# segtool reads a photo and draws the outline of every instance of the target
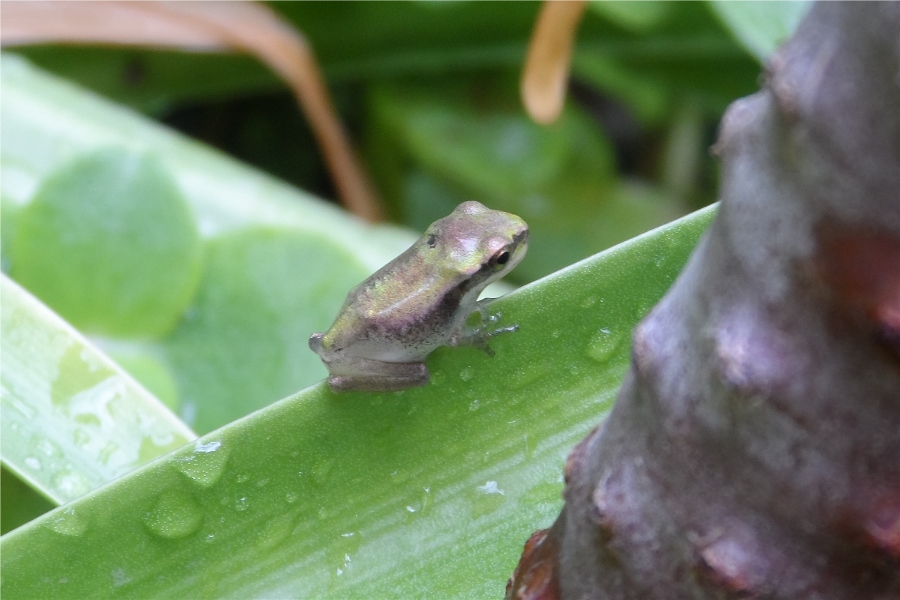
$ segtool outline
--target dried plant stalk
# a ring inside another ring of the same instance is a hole
[[[556,120],[562,111],[569,75],[572,51],[576,31],[586,6],[585,0],[574,0],[570,1],[548,1],[543,4],[536,23],[529,47],[521,83],[521,93],[523,102],[529,115],[538,123],[549,124]]]

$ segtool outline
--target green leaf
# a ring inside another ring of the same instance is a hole
[[[182,449],[4,536],[0,542],[3,576],[1,592],[6,598],[163,597],[499,597],[524,541],[534,528],[548,525],[561,507],[562,465],[569,448],[607,413],[629,362],[629,331],[670,286],[715,211],[706,209],[516,291],[491,306],[521,330],[492,340],[494,359],[472,348],[442,348],[430,357],[431,385],[398,393],[336,395],[320,384],[231,424]]]
[[[207,247],[207,264],[203,282],[195,303],[181,326],[161,344],[170,364],[175,365],[176,377],[180,385],[183,412],[200,431],[208,431],[245,415],[295,391],[301,386],[324,378],[327,372],[317,356],[311,353],[307,342],[311,333],[328,327],[348,291],[369,274],[355,256],[331,242],[327,234],[318,235],[271,227],[257,227],[227,234],[210,241]]]
[[[0,363],[0,407],[2,411],[0,447],[3,464],[56,504],[74,499],[182,445],[196,436],[152,396],[60,318],[14,282],[0,274],[0,349],[3,359]]]
[[[45,179],[33,199],[18,216],[17,233],[11,254],[13,276],[81,331],[110,335],[156,337],[172,329],[193,296],[200,274],[201,245],[194,218],[171,176],[157,158],[116,147],[87,153],[62,166]]]
[[[712,8],[738,41],[744,45],[761,63],[765,63],[778,47],[790,37],[812,4],[812,0],[738,2],[723,0],[709,0]]]

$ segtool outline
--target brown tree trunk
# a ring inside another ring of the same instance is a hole
[[[566,468],[565,506],[552,528],[531,538],[508,589],[508,597],[637,599],[734,598],[900,599],[900,3],[822,2],[814,6],[794,36],[769,63],[764,91],[734,103],[724,117],[716,151],[724,163],[719,215],[674,287],[634,332],[633,363],[609,419],[574,449]]]

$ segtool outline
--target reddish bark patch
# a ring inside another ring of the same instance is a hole
[[[515,570],[506,587],[506,600],[556,600],[560,597],[557,574],[558,552],[558,544],[550,529],[542,529],[532,534],[525,544],[522,556]]]
[[[871,228],[842,225],[839,227],[820,227],[818,233],[818,246],[817,267],[823,279],[832,289],[839,303],[844,307],[862,313],[872,324],[877,337],[896,357],[900,359],[900,237],[890,232]]]

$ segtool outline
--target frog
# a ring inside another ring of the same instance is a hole
[[[518,326],[494,327],[501,316],[488,314],[486,307],[490,300],[479,300],[479,296],[488,285],[502,278],[520,263],[527,251],[529,231],[525,221],[516,215],[487,207],[475,200],[462,203],[447,216],[432,223],[413,245],[350,291],[329,330],[310,335],[309,346],[322,360],[329,372],[327,384],[334,391],[396,391],[425,385],[431,380],[425,360],[437,347],[472,345],[494,355],[487,341],[493,336],[518,330]],[[469,319],[477,312],[481,318],[478,326],[468,326]]]

